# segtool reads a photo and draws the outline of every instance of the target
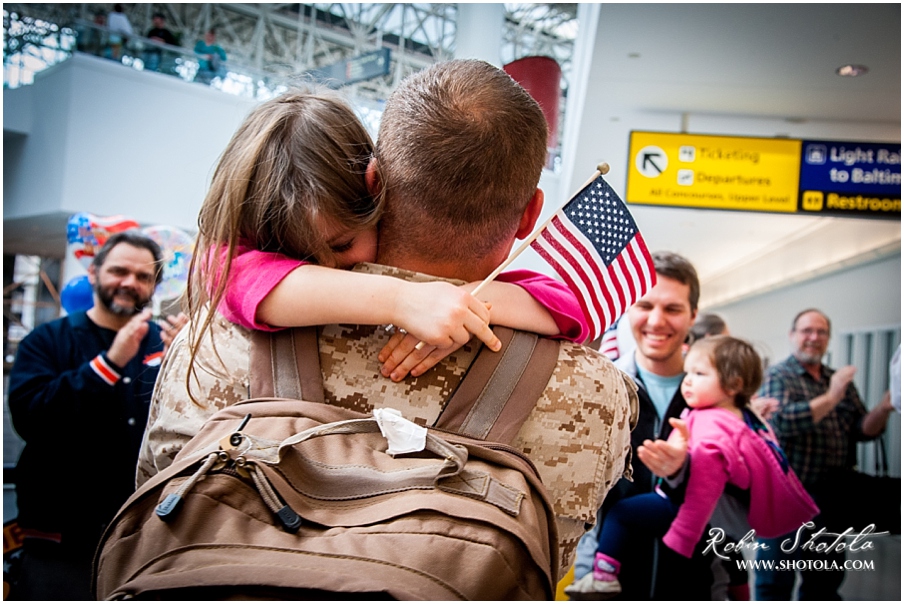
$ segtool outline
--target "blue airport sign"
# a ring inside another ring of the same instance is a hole
[[[799,211],[803,213],[821,213],[830,215],[887,218],[901,220],[901,143],[860,143],[852,142],[803,140],[801,146]]]

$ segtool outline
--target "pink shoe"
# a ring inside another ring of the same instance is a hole
[[[617,579],[620,568],[620,562],[601,552],[597,552],[595,556],[593,567],[593,574],[595,581],[606,582],[613,582],[618,583]]]

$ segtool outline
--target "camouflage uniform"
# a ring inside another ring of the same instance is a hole
[[[564,341],[560,347],[558,365],[545,391],[512,444],[525,452],[537,467],[557,514],[563,575],[571,565],[578,540],[594,519],[606,493],[623,475],[630,476],[630,432],[637,420],[636,386],[605,357],[589,349]],[[171,464],[174,457],[215,411],[249,397],[250,331],[232,324],[218,315],[209,335],[196,358],[197,376],[191,376],[191,392],[205,407],[191,401],[186,388],[189,349],[186,329],[175,339],[159,372],[138,467],[138,485]],[[420,425],[431,425],[475,357],[478,347],[469,343],[422,376],[395,383],[380,376],[377,354],[391,336],[384,327],[340,325],[322,327],[319,344],[326,402],[367,414],[377,407],[392,407]],[[359,265],[356,270],[399,277],[411,281],[433,280],[427,276],[376,265]]]

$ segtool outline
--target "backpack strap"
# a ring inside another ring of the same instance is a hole
[[[497,326],[493,330],[503,345],[499,352],[494,352],[483,346],[433,426],[471,438],[509,444],[516,435],[546,388],[558,361],[559,342],[528,333]],[[289,398],[324,403],[324,397],[316,327],[304,327],[271,332],[256,331],[252,334],[250,389],[253,398]]]
[[[250,370],[250,395],[255,398],[287,398],[319,403],[324,403],[323,381],[321,371],[316,327],[303,327],[272,332],[254,331],[252,335]]]
[[[483,345],[459,386],[450,399],[436,422],[435,427],[473,438],[509,444],[516,435],[546,388],[558,361],[559,342],[532,334],[497,326],[493,330],[504,345],[499,352],[493,352]]]

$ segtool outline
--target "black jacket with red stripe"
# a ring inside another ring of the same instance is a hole
[[[133,491],[138,452],[146,423],[150,400],[162,356],[163,345],[158,324],[152,321],[138,353],[126,367],[116,367],[105,355],[116,335],[115,331],[97,326],[81,311],[37,327],[20,342],[9,380],[8,401],[14,427],[26,444],[16,467],[18,525],[28,534],[41,533],[52,538],[58,535],[65,549],[79,555],[86,551],[92,553],[103,528]]]

